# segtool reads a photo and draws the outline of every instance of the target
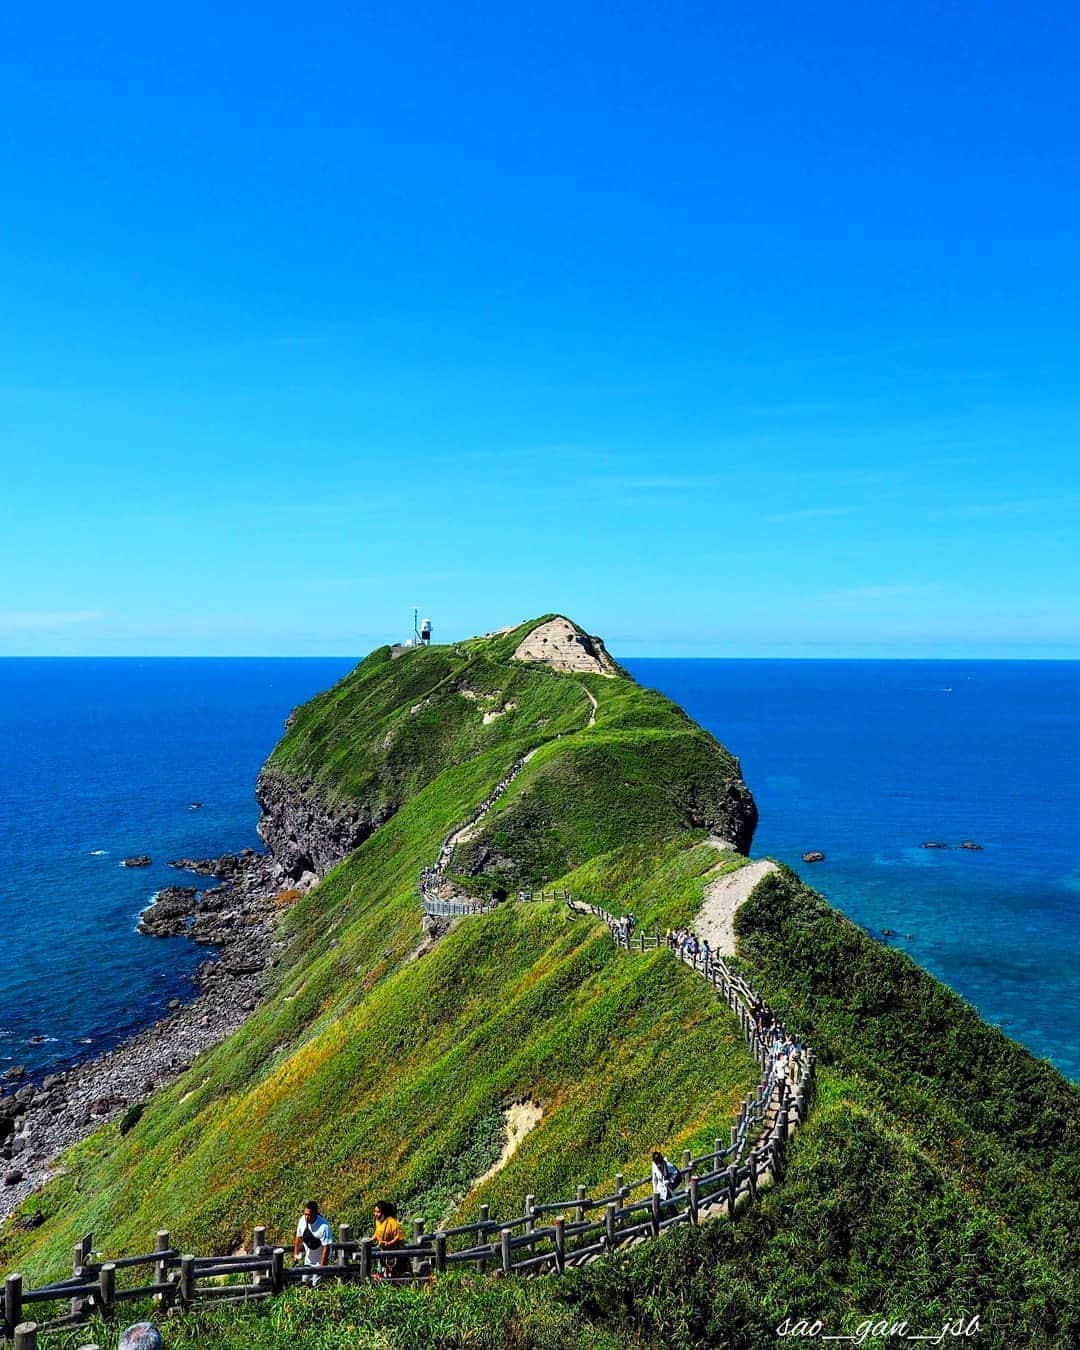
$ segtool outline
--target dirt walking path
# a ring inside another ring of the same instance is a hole
[[[706,887],[702,907],[692,927],[700,939],[708,941],[713,952],[723,956],[735,954],[734,919],[735,913],[763,877],[778,870],[775,863],[767,858],[749,863],[733,872],[722,875]]]

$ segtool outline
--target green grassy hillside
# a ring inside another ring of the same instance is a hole
[[[486,850],[473,843],[453,865],[476,886],[510,877],[532,884],[555,881],[628,836],[674,855],[695,850],[705,824],[721,829],[747,798],[734,759],[672,704],[617,672],[614,677],[569,675],[509,659],[525,629],[452,649],[376,652],[339,685],[300,711],[270,760],[275,772],[315,786],[325,800],[379,798],[387,822],[282,919],[288,944],[271,995],[246,1026],[149,1101],[139,1123],[123,1137],[110,1125],[70,1152],[63,1175],[28,1204],[47,1215],[41,1229],[0,1238],[0,1265],[22,1264],[33,1277],[60,1270],[80,1233],[92,1229],[112,1251],[139,1250],[162,1224],[189,1250],[231,1250],[259,1223],[286,1234],[305,1195],[316,1193],[332,1218],[364,1225],[375,1197],[387,1193],[431,1227],[489,1202],[493,1213],[519,1213],[526,1193],[560,1195],[577,1184],[609,1183],[616,1170],[640,1173],[652,1148],[712,1143],[757,1074],[732,1021],[695,977],[663,954],[627,955],[614,950],[603,927],[552,904],[512,905],[460,923],[432,952],[413,960],[421,936],[417,878],[453,827],[466,818],[525,750],[540,749],[485,823]],[[505,1168],[481,1186],[474,1184],[501,1153],[506,1105],[524,1097],[540,1102],[544,1116]],[[696,864],[698,898],[707,870]]]
[[[283,919],[289,945],[270,998],[245,1028],[154,1099],[128,1136],[106,1127],[70,1155],[67,1174],[28,1204],[49,1216],[39,1231],[0,1238],[0,1266],[59,1273],[74,1240],[90,1227],[114,1249],[143,1248],[160,1222],[188,1249],[229,1249],[259,1221],[282,1233],[305,1192],[315,1191],[333,1218],[363,1224],[375,1193],[388,1192],[431,1225],[490,1203],[496,1212],[519,1211],[524,1192],[560,1193],[637,1168],[655,1143],[698,1145],[723,1132],[734,1102],[756,1075],[728,1018],[670,954],[615,951],[602,927],[550,903],[510,904],[463,922],[429,954],[411,961],[419,935],[416,875],[524,750],[542,746],[452,865],[475,890],[510,881],[556,884],[661,927],[692,921],[707,881],[743,861],[707,841],[743,793],[734,761],[672,705],[623,677],[562,675],[508,661],[524,631],[392,660],[384,650],[299,714],[271,763],[325,799],[380,801],[388,821]],[[883,1318],[926,1336],[979,1316],[979,1335],[945,1344],[1049,1348],[1080,1345],[1076,1220],[1080,1095],[1057,1072],[985,1024],[970,1007],[899,952],[882,947],[784,870],[760,883],[737,916],[737,964],[820,1057],[817,1104],[792,1146],[785,1179],[738,1219],[680,1231],[561,1278],[503,1281],[451,1276],[428,1288],[296,1291],[257,1309],[201,1312],[169,1328],[169,1344],[333,1350],[410,1345],[489,1347],[777,1346],[785,1319],[823,1319],[822,1335],[848,1335],[891,1350],[905,1341],[866,1330]],[[503,1171],[476,1185],[501,1148],[502,1107],[526,1095],[542,1102],[544,1117]],[[95,1326],[94,1339],[112,1350],[116,1330]],[[430,736],[413,729],[430,712]]]
[[[739,952],[761,993],[812,1042],[822,1062],[854,1093],[853,1100],[883,1117],[974,1202],[986,1208],[1022,1240],[1065,1268],[1080,1252],[1073,1240],[1080,1183],[1080,1093],[1047,1062],[1038,1060],[981,1019],[975,1010],[900,952],[883,947],[837,913],[787,869],[762,881],[736,917]]]
[[[858,1337],[859,1343],[893,1350],[908,1337],[872,1334],[883,1320],[929,1338],[978,1318],[978,1333],[963,1339],[946,1333],[939,1343],[1039,1350],[1069,1350],[1080,1342],[1075,1225],[1079,1094],[1060,1075],[981,1021],[971,1008],[906,958],[870,939],[787,872],[761,882],[738,916],[740,963],[794,1026],[805,1030],[822,1056],[815,1109],[794,1142],[785,1179],[733,1225],[723,1220],[669,1236],[561,1278],[504,1282],[452,1277],[421,1290],[350,1289],[316,1297],[298,1290],[266,1309],[199,1314],[176,1329],[175,1344],[285,1350],[299,1338],[319,1350],[341,1350],[409,1344],[494,1350],[503,1347],[777,1346],[784,1321],[821,1319],[823,1335]],[[639,878],[687,880],[701,846],[668,846]],[[633,886],[633,850],[596,860],[582,871]],[[94,1329],[106,1350],[116,1341],[105,1327]]]
[[[485,765],[495,782],[524,752],[537,751],[517,789],[502,800],[473,840],[458,850],[453,864],[463,886],[477,891],[538,885],[631,838],[647,842],[682,830],[708,828],[748,848],[757,814],[735,759],[666,697],[640,687],[612,662],[612,674],[558,674],[543,664],[512,659],[517,646],[541,619],[500,635],[454,646],[412,649],[395,658],[387,646],[374,652],[344,680],[297,711],[259,778],[263,803],[289,793],[316,811],[352,815],[368,823],[355,834],[357,841],[441,779],[449,768],[474,763]],[[272,822],[266,836],[273,845],[280,834]]]

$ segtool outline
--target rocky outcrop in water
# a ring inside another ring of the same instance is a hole
[[[107,1119],[115,1117],[188,1068],[200,1052],[221,1041],[245,1021],[261,1000],[267,968],[277,964],[282,944],[275,932],[283,873],[272,858],[248,849],[216,859],[177,860],[173,865],[218,878],[221,884],[201,892],[189,887],[166,887],[140,919],[141,931],[162,936],[182,935],[220,948],[220,958],[203,961],[194,977],[191,1003],[173,997],[146,1011],[165,1015],[147,1029],[89,1062],[45,1076],[40,1083],[30,1080],[21,1065],[13,1066],[0,1075],[0,1218],[49,1177],[53,1157]]]
[[[151,905],[140,915],[138,930],[147,935],[161,937],[179,936],[185,931],[195,912],[197,892],[194,887],[165,887],[157,893]]]

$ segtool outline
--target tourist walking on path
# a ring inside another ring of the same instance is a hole
[[[396,1213],[396,1208],[390,1201],[380,1200],[374,1205],[374,1240],[381,1251],[392,1251],[405,1245],[405,1235]],[[407,1260],[402,1258],[383,1263],[383,1273],[390,1277],[400,1277],[409,1273]]]
[[[320,1213],[318,1201],[308,1199],[298,1221],[294,1246],[294,1259],[299,1260],[303,1251],[303,1263],[307,1269],[302,1279],[305,1284],[317,1285],[320,1281],[317,1269],[327,1264],[333,1236],[329,1221]]]
[[[678,1170],[660,1151],[655,1151],[652,1155],[652,1171],[651,1175],[653,1192],[660,1196],[661,1201],[671,1200],[679,1175]]]

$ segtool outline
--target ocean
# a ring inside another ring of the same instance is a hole
[[[838,908],[879,936],[888,928],[900,935],[887,940],[977,1006],[984,1017],[1077,1080],[1080,1075],[1080,662],[677,660],[632,660],[625,663],[637,678],[672,697],[738,756],[761,813],[752,851],[788,863]],[[803,864],[802,854],[813,849],[826,854],[824,863]],[[979,843],[981,852],[956,848],[964,840]],[[925,842],[947,843],[948,849],[923,849]]]
[[[170,998],[190,996],[192,972],[210,953],[184,939],[152,939],[134,931],[139,913],[162,886],[214,884],[168,867],[168,860],[259,847],[254,781],[291,708],[339,679],[356,663],[346,659],[5,659],[0,664],[0,1071],[8,1060],[38,1074],[102,1050],[163,1014]],[[124,869],[123,857],[147,854],[153,859],[147,868]]]
[[[1080,663],[634,660],[625,663],[637,678],[674,698],[739,756],[762,815],[753,851],[788,861],[850,917],[897,945],[975,1004],[991,1022],[1080,1079],[1080,938],[1075,920],[1080,891]],[[138,914],[162,885],[193,883],[167,861],[258,846],[253,782],[292,708],[347,673],[353,660],[320,659],[0,659],[0,990],[0,1068],[19,1062],[37,1075],[99,1051],[162,1014],[169,1000],[190,993],[192,972],[207,953],[182,939],[152,939],[135,933]],[[134,853],[152,856],[149,868],[124,869],[119,862]],[[825,862],[806,866],[800,856],[811,848],[826,853]],[[956,848],[965,839],[981,844],[980,852]],[[927,851],[920,844],[937,840],[951,847]]]

